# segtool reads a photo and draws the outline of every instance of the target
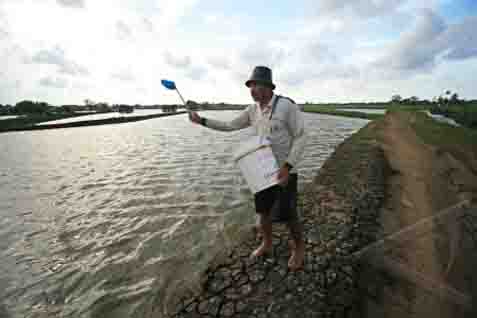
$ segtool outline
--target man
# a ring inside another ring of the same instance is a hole
[[[303,116],[298,107],[291,99],[274,94],[275,85],[272,80],[272,71],[266,66],[256,66],[250,78],[245,84],[250,90],[251,95],[255,103],[249,106],[236,118],[227,122],[202,117],[193,111],[189,117],[191,121],[209,128],[222,131],[231,131],[253,126],[257,135],[268,137],[271,142],[272,151],[277,159],[280,169],[278,175],[279,184],[256,193],[254,197],[255,201],[256,212],[259,216],[260,229],[262,233],[262,244],[250,255],[254,257],[262,256],[272,249],[272,213],[278,219],[273,221],[286,222],[289,228],[294,245],[291,249],[291,255],[288,265],[291,270],[296,270],[302,267],[305,247],[303,237],[303,229],[297,213],[297,174],[296,167],[304,149],[305,140]]]

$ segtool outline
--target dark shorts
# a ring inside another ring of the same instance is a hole
[[[276,185],[261,191],[255,194],[255,204],[256,212],[260,214],[264,213],[266,214],[271,213],[273,223],[274,222],[287,222],[291,220],[297,219],[297,174],[290,174],[288,182],[286,186]]]

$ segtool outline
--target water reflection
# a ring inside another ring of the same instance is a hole
[[[185,114],[126,124],[3,134],[0,138],[0,173],[2,180],[0,187],[0,280],[2,287],[0,297],[13,317],[59,316],[64,317],[150,317],[152,308],[163,308],[171,296],[185,284],[196,282],[212,257],[235,242],[246,224],[254,221],[252,197],[231,158],[235,146],[251,132],[247,130],[231,133],[216,132],[189,123]],[[367,120],[342,118],[306,113],[306,123],[310,137],[304,158],[299,167],[302,180],[300,186],[312,179],[316,171],[338,143],[365,124]],[[206,115],[215,118],[230,118],[238,112],[211,112]]]

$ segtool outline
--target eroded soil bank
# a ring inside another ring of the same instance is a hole
[[[387,243],[374,257],[366,274],[362,273],[360,280],[366,291],[375,295],[366,300],[365,312],[367,317],[475,317],[477,302],[477,236],[476,208],[477,190],[477,147],[463,138],[450,139],[443,136],[440,140],[428,137],[423,128],[450,130],[447,134],[453,134],[451,126],[433,124],[427,119],[411,113],[395,113],[369,125],[368,129],[373,130],[391,172],[386,179],[386,195],[379,213],[380,237],[387,237],[394,233],[407,231],[405,235]],[[470,203],[468,208],[449,208],[466,202]],[[381,269],[376,270],[373,265]]]

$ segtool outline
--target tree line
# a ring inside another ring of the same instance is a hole
[[[5,115],[26,115],[33,114],[37,115],[42,114],[73,113],[76,111],[107,112],[114,110],[106,103],[91,103],[88,99],[84,106],[78,105],[70,105],[54,106],[45,102],[26,100],[24,100],[19,102],[14,105],[0,105],[0,114]]]
[[[454,105],[463,105],[461,106],[470,105],[477,105],[477,100],[466,100],[460,98],[457,92],[453,92],[447,89],[443,94],[433,97],[432,100],[422,99],[416,96],[413,96],[405,98],[398,94],[392,96],[390,103],[394,104],[405,105],[434,105],[442,108]]]

